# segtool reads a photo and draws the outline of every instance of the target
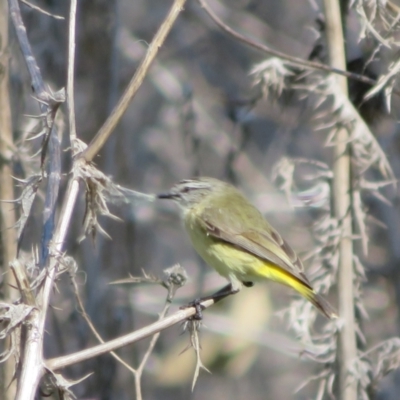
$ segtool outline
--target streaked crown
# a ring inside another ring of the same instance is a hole
[[[175,200],[178,204],[184,208],[189,208],[197,204],[206,196],[210,194],[223,189],[229,185],[214,178],[204,177],[183,180],[173,186],[168,193],[158,195],[158,198]]]

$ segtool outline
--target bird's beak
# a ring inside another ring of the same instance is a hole
[[[171,193],[161,193],[163,194],[159,194],[158,193],[157,198],[162,199],[172,199],[176,197],[177,197],[177,196]]]

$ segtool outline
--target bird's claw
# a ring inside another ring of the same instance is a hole
[[[184,309],[194,307],[196,311],[194,315],[189,318],[191,320],[200,321],[203,319],[203,315],[202,311],[206,308],[201,304],[202,300],[203,299],[196,299],[184,306],[181,306],[180,309]]]

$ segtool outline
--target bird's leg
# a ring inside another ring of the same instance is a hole
[[[203,299],[204,300],[212,299],[214,302],[215,303],[223,299],[228,296],[235,294],[239,292],[239,288],[235,289],[233,288],[232,284],[229,284],[224,287],[213,294]]]
[[[180,307],[183,308],[193,307],[196,309],[196,313],[191,318],[195,320],[203,320],[202,310],[205,308],[200,304],[204,301],[209,300],[214,300],[214,304],[215,303],[221,300],[230,295],[238,293],[240,289],[233,289],[232,284],[228,284],[228,285],[211,295],[204,297],[196,299],[190,303],[186,306]]]

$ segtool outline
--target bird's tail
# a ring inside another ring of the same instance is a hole
[[[258,274],[265,277],[286,285],[294,289],[295,290],[310,302],[323,314],[329,319],[333,319],[338,317],[337,313],[325,298],[314,291],[314,290],[308,282],[301,280],[292,274],[275,265],[271,264],[268,265],[264,264],[263,266],[257,269]]]
[[[287,280],[286,283],[294,289],[304,297],[310,302],[323,314],[330,319],[334,319],[339,318],[335,310],[323,296],[315,292],[315,291],[312,287],[292,276],[292,280]]]
[[[328,318],[331,319],[335,319],[339,317],[334,309],[325,298],[314,291],[314,290],[307,288],[307,293],[305,293],[306,291],[301,292],[302,295],[309,301],[322,313]]]

